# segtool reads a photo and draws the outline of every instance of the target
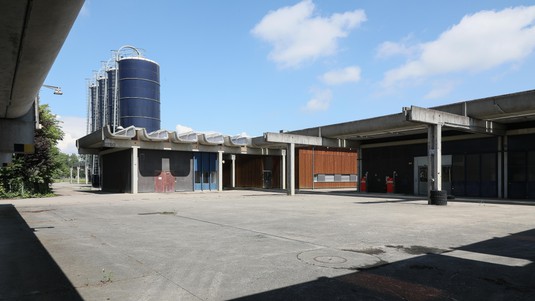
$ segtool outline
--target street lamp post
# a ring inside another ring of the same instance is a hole
[[[39,114],[39,104],[40,100],[39,91],[38,93],[35,100],[35,129],[40,129]],[[43,84],[42,87],[43,87],[54,90],[53,94],[56,95],[63,95],[63,93],[61,89],[61,88],[62,87]]]
[[[42,87],[46,87],[47,88],[52,89],[54,90],[53,94],[58,95],[62,95],[63,93],[61,89],[61,87],[48,85],[42,85]]]

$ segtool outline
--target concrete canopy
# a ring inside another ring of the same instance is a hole
[[[467,101],[441,106],[431,108],[431,109],[443,112],[464,116],[483,121],[493,121],[499,128],[508,129],[512,124],[524,122],[535,121],[535,89],[521,92]],[[354,121],[310,128],[300,130],[290,131],[289,134],[361,141],[383,138],[396,137],[415,134],[423,134],[427,132],[427,125],[415,123],[407,120],[405,113],[401,113]],[[443,130],[460,130],[470,132],[474,132],[468,129],[459,129],[459,127],[449,127],[446,125]]]
[[[182,151],[221,152],[233,154],[282,155],[281,149],[254,146],[236,141],[231,143],[233,137],[224,136],[220,134],[207,134],[187,133],[186,137],[178,139],[182,135],[175,132],[166,132],[158,137],[152,137],[146,133],[146,129],[142,128],[129,127],[127,132],[120,132],[112,133],[108,126],[80,138],[76,142],[79,154],[93,154],[97,155],[103,152],[109,152],[136,147],[143,149]],[[228,139],[229,143],[225,143]]]

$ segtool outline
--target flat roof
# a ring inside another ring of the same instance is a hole
[[[112,133],[108,126],[88,135],[77,140],[77,145],[80,154],[97,154],[101,151],[114,148],[123,149],[138,146],[142,148],[166,150],[225,152],[239,154],[282,154],[285,143],[275,143],[267,141],[267,134],[254,138],[234,137],[219,134],[215,135],[197,134],[197,139],[180,139],[175,132],[161,130],[154,133],[147,133],[145,129],[139,128],[130,129],[131,133],[127,135],[121,132]],[[342,147],[350,148],[362,143],[368,143],[386,138],[404,138],[408,136],[426,134],[428,125],[408,121],[404,109],[400,107],[400,113],[335,124],[320,126],[287,132],[287,134],[323,138],[323,146]],[[520,92],[454,103],[430,108],[435,110],[495,123],[505,128],[507,134],[519,133],[517,125],[528,124],[527,128],[535,128],[535,90]],[[458,128],[443,126],[443,132],[460,132]]]
[[[493,121],[507,126],[518,123],[535,121],[535,89],[521,92],[459,102],[430,108],[436,110],[483,120]],[[311,136],[319,136],[329,138],[345,139],[362,141],[372,139],[402,136],[425,133],[427,129],[427,125],[407,121],[405,115],[400,107],[400,113],[372,118],[335,124],[314,127],[288,132],[292,134]]]

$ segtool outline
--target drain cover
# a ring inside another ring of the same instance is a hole
[[[340,269],[356,269],[370,267],[378,264],[382,261],[374,256],[361,253],[331,249],[318,249],[299,253],[297,257],[299,260],[311,265],[331,268]]]

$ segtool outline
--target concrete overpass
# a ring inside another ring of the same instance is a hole
[[[22,152],[31,152],[33,148],[34,129],[36,125],[35,118],[35,99],[65,40],[85,0],[49,0],[45,1],[25,0],[0,0],[0,58],[0,101],[0,165],[9,162],[13,153]]]

